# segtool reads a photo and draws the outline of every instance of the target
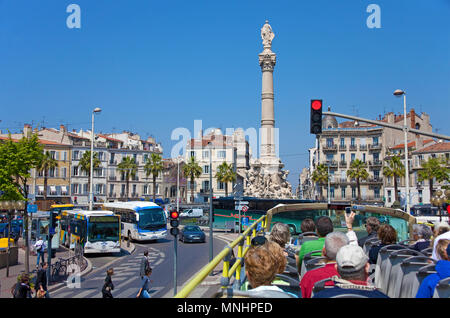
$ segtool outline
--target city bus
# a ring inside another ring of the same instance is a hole
[[[421,205],[414,205],[411,209],[411,214],[416,217],[418,223],[430,224],[434,224],[440,222],[449,222],[449,213],[444,209],[441,210],[437,207],[433,206],[430,204],[425,204]]]
[[[122,236],[132,240],[143,240],[157,241],[155,240],[166,238],[167,234],[167,221],[165,213],[161,207],[154,203],[146,201],[131,201],[127,202],[115,202],[103,203],[102,209],[112,211],[117,215],[120,215],[122,227]]]
[[[55,204],[51,205],[50,210],[52,212],[57,212],[59,217],[55,218],[58,220],[56,226],[55,224],[55,229],[57,229],[58,237],[58,246],[61,245],[65,245],[66,247],[66,239],[67,235],[66,234],[65,229],[62,228],[59,223],[60,223],[61,215],[62,211],[67,210],[74,210],[75,208],[76,207],[72,204]],[[53,244],[51,245],[54,246]],[[53,238],[52,241],[53,242]]]
[[[121,251],[120,244],[120,217],[116,215],[111,211],[95,211],[73,210],[64,210],[61,212],[60,227],[60,231],[64,231],[65,235],[65,245],[73,250],[79,244],[84,247],[84,253],[115,253]]]
[[[241,216],[242,224],[250,225],[257,220],[269,210],[274,207],[281,204],[311,203],[316,201],[311,200],[289,199],[272,199],[249,197],[243,197],[241,201],[247,201],[248,210],[245,212],[241,212]],[[232,197],[221,197],[213,199],[213,208],[214,218],[213,227],[218,228],[228,228],[227,224],[233,224],[233,230],[235,224],[238,224],[239,220],[239,211],[235,210],[235,204],[236,200]],[[289,226],[293,234],[300,231],[300,222],[286,222]],[[274,221],[283,222],[285,221],[277,216]]]

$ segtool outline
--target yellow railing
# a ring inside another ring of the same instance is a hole
[[[223,261],[223,267],[221,284],[223,289],[229,285],[230,278],[236,273],[236,280],[239,281],[242,264],[250,245],[251,239],[259,233],[256,231],[258,224],[261,224],[261,230],[264,231],[266,223],[266,216],[262,216],[248,228],[234,241],[226,247],[211,261],[207,264],[187,283],[183,289],[174,296],[176,298],[187,298],[193,290],[214,270],[221,261]],[[238,253],[235,264],[230,268],[231,252],[238,244]],[[246,246],[244,249],[244,243]]]

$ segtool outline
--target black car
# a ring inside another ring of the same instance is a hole
[[[180,236],[179,240],[185,242],[205,242],[205,234],[201,229],[199,226],[195,225],[185,225],[180,232]]]

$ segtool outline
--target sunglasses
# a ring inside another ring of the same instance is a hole
[[[263,236],[255,236],[251,241],[251,245],[256,246],[264,245],[266,243],[267,239]]]

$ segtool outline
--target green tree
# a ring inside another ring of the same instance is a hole
[[[363,180],[367,180],[369,176],[369,175],[366,169],[367,166],[366,163],[358,159],[356,159],[351,163],[350,168],[347,172],[347,176],[351,179],[355,179],[357,184],[358,196],[358,201],[361,201],[360,181]]]
[[[27,201],[29,190],[28,180],[31,176],[30,171],[36,168],[42,160],[43,154],[43,147],[40,143],[36,133],[28,137],[24,137],[18,141],[13,141],[10,135],[8,139],[0,144],[0,188],[4,193],[1,198],[3,200],[22,200]],[[29,241],[25,240],[26,251],[25,256],[25,272],[29,274]],[[28,217],[27,204],[25,204],[24,213],[24,231],[25,237],[28,237]]]
[[[120,163],[118,165],[118,171],[119,171],[126,182],[126,198],[128,201],[129,195],[129,182],[131,178],[135,178],[137,171],[137,165],[133,157],[124,157]]]
[[[320,191],[320,196],[322,200],[324,200],[323,193],[323,189],[322,187],[328,183],[328,178],[329,178],[327,165],[326,165],[322,163],[317,166],[312,175],[312,179],[315,183],[319,185]]]
[[[223,182],[225,185],[225,196],[228,197],[228,183],[236,181],[237,176],[232,164],[228,164],[224,161],[222,164],[218,166],[218,170],[215,176],[216,177],[218,182]]]
[[[437,158],[430,157],[427,161],[423,161],[421,164],[421,170],[418,171],[418,180],[421,181],[428,180],[429,184],[430,198],[431,199],[433,195],[433,187],[434,179],[439,183],[446,180],[449,181],[449,170],[446,165],[446,161],[441,159]]]
[[[392,177],[394,181],[394,183],[395,201],[399,201],[398,194],[398,187],[397,178],[400,177],[404,177],[405,175],[405,167],[401,161],[401,160],[400,156],[396,155],[395,155],[386,160],[387,165],[383,167],[383,175],[387,177]]]
[[[196,162],[195,157],[191,157],[189,161],[183,166],[183,172],[186,177],[190,179],[191,197],[191,202],[195,201],[194,200],[194,183],[195,179],[199,177],[201,175],[202,171],[202,170],[198,163]]]
[[[91,157],[91,151],[89,150],[84,152],[79,162],[78,166],[82,172],[86,173],[88,177],[88,191],[90,191],[91,171],[91,160],[90,155]],[[98,153],[94,151],[93,156],[93,169],[97,169],[101,166],[101,162],[99,158],[98,157]]]
[[[152,152],[151,156],[144,166],[144,170],[146,174],[147,179],[149,175],[152,174],[153,188],[153,202],[156,202],[156,179],[159,173],[163,171],[164,168],[161,155],[153,153]]]
[[[45,151],[44,156],[43,154],[42,158],[37,167],[37,171],[43,173],[44,181],[44,200],[47,200],[47,193],[48,175],[50,170],[58,167],[58,163],[56,159],[54,158],[53,157],[49,151]]]

